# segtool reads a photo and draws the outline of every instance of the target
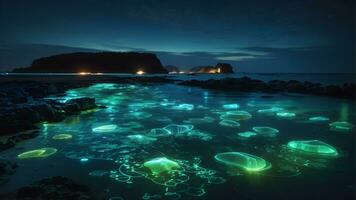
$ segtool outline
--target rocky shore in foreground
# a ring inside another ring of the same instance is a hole
[[[55,80],[49,81],[11,81],[1,83],[0,88],[0,151],[13,147],[19,142],[23,140],[32,138],[38,136],[38,124],[42,122],[58,122],[65,119],[67,116],[79,114],[83,111],[98,108],[105,108],[105,105],[96,105],[94,98],[82,98],[72,99],[64,103],[44,98],[50,95],[64,95],[66,90],[81,87],[85,87],[98,82],[135,83],[147,83],[154,82],[158,83],[163,82],[173,82],[163,78],[151,77],[116,78],[104,78],[92,79],[92,77],[83,79],[79,78],[75,81],[68,82]]]
[[[327,85],[325,86],[319,83],[305,82],[301,82],[296,80],[284,81],[278,80],[274,80],[267,82],[262,81],[253,79],[246,77],[240,78],[211,79],[205,81],[197,80],[193,80],[183,81],[177,84],[187,86],[199,87],[207,89],[211,89],[228,91],[251,92],[278,93],[295,93],[315,95],[326,96],[338,98],[355,99],[356,92],[356,88],[355,84],[351,83],[346,83],[340,86],[338,85]]]
[[[227,91],[248,92],[278,93],[282,92],[329,96],[338,98],[355,99],[355,84],[345,84],[341,86],[334,85],[324,86],[318,83],[302,82],[293,80],[289,81],[281,81],[277,80],[266,82],[252,79],[247,77],[239,78],[212,79],[204,81],[198,80],[179,81],[171,79],[167,77],[151,77],[147,76],[137,77],[86,76],[85,77],[72,76],[74,77],[52,77],[45,80],[35,77],[30,80],[24,80],[20,78],[15,78],[1,82],[0,89],[0,151],[6,149],[13,147],[17,143],[23,140],[38,136],[38,124],[42,122],[58,122],[70,115],[76,115],[85,110],[97,108],[104,108],[106,105],[96,105],[94,98],[83,98],[73,99],[64,103],[44,98],[50,95],[63,95],[66,90],[75,88],[84,87],[97,83],[122,83],[141,84],[174,83],[180,85]]]

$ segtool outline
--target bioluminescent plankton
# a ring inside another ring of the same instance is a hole
[[[317,122],[322,122],[331,120],[327,117],[321,116],[317,116],[315,117],[311,117],[310,116],[309,121]]]
[[[220,118],[223,120],[231,120],[238,121],[247,120],[251,118],[252,116],[249,112],[245,111],[227,111],[227,112],[221,115]]]
[[[147,134],[153,137],[164,137],[172,135],[171,131],[168,130],[163,128],[153,128],[155,129],[151,129],[149,133]]]
[[[93,132],[98,133],[105,133],[115,131],[115,128],[116,130],[118,126],[113,124],[108,124],[110,125],[104,125],[93,128],[92,129]]]
[[[189,118],[189,119],[182,122],[186,123],[198,124],[207,123],[212,123],[215,119],[211,117],[207,116],[206,116],[202,118]]]
[[[259,135],[267,137],[275,137],[279,132],[280,131],[274,128],[268,127],[253,127],[252,129]]]
[[[257,135],[257,133],[251,131],[247,131],[245,132],[241,132],[237,134],[239,137],[245,138],[249,138]]]
[[[286,118],[292,118],[296,116],[296,114],[292,112],[278,112],[275,114],[279,117]]]
[[[57,151],[57,149],[53,148],[42,148],[38,149],[25,152],[22,153],[17,156],[17,158],[21,159],[34,158],[44,158],[52,155],[56,153]]]
[[[345,131],[346,132],[351,130],[354,126],[354,125],[348,122],[344,121],[337,121],[329,124],[331,130],[335,131],[339,131],[341,132]]]
[[[172,125],[167,125],[167,126],[163,128],[171,133],[171,134],[176,135],[182,134],[192,130],[194,127],[195,126],[188,124],[190,125],[184,125],[170,124]]]
[[[333,157],[338,156],[338,153],[336,149],[332,146],[324,142],[317,140],[295,140],[297,141],[292,141],[288,142],[287,146],[288,148],[299,152],[306,153],[311,155],[324,156],[328,156]]]
[[[179,164],[177,162],[170,160],[165,157],[157,157],[159,158],[155,158],[144,163],[144,166],[148,168],[149,168],[153,175],[157,175],[161,173],[170,171],[174,169],[180,168]]]
[[[65,140],[72,139],[72,135],[70,134],[56,134],[58,135],[54,135],[52,138],[52,139],[57,140]]]
[[[157,140],[156,138],[143,135],[139,134],[134,134],[136,135],[128,135],[127,137],[130,141],[142,144],[148,144],[153,142]]]
[[[235,110],[240,108],[239,104],[225,104],[222,106],[224,109],[231,110]]]
[[[180,105],[172,106],[172,109],[177,110],[182,110],[189,111],[194,109],[194,105],[190,104],[178,104]]]
[[[260,113],[271,114],[283,111],[284,109],[285,108],[275,107],[271,107],[273,108],[265,109],[261,109],[256,112]]]
[[[216,155],[215,154],[215,159],[219,162],[223,163],[231,167],[235,167],[249,172],[257,172],[265,170],[270,168],[271,164],[267,162],[267,161],[260,157],[246,153],[240,152],[223,152],[225,153],[220,153]]]
[[[240,127],[240,123],[236,121],[232,120],[223,120],[219,122],[220,125],[228,127]]]

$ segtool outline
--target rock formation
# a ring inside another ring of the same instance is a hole
[[[48,72],[55,73],[76,73],[80,72],[103,73],[135,73],[140,70],[144,71],[146,73],[167,73],[167,70],[162,65],[160,61],[155,54],[130,52],[125,53],[117,52],[103,52],[99,53],[75,53],[55,55],[53,56],[41,58],[34,60],[31,66],[26,68],[19,68],[14,70],[13,72],[32,73],[44,73]]]

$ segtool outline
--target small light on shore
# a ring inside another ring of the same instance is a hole
[[[89,75],[91,73],[89,72],[79,72],[79,75]]]
[[[135,73],[139,75],[145,74],[146,73],[142,70],[140,70]]]

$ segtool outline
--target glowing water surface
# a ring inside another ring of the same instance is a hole
[[[95,97],[98,105],[103,105],[108,108],[89,111],[57,123],[42,123],[38,137],[21,142],[14,148],[1,152],[2,159],[16,160],[19,166],[9,181],[0,187],[0,195],[43,178],[57,175],[69,177],[87,185],[99,199],[176,199],[279,199],[283,197],[294,199],[305,193],[313,197],[341,199],[347,199],[350,195],[345,188],[353,184],[351,176],[354,156],[354,128],[348,123],[334,123],[329,125],[330,122],[355,122],[354,103],[343,100],[310,96],[301,97],[273,94],[275,98],[261,98],[259,94],[212,91],[168,84],[150,86],[126,84],[100,83],[89,87],[68,90],[64,96],[52,96],[47,98],[63,101],[80,97]],[[348,127],[347,134],[336,133],[329,128],[337,127]],[[301,184],[293,184],[297,179],[308,184],[308,190]],[[336,154],[333,149],[337,150],[337,156],[324,156]],[[317,140],[324,143],[309,142]],[[298,114],[293,116],[292,111]]]

